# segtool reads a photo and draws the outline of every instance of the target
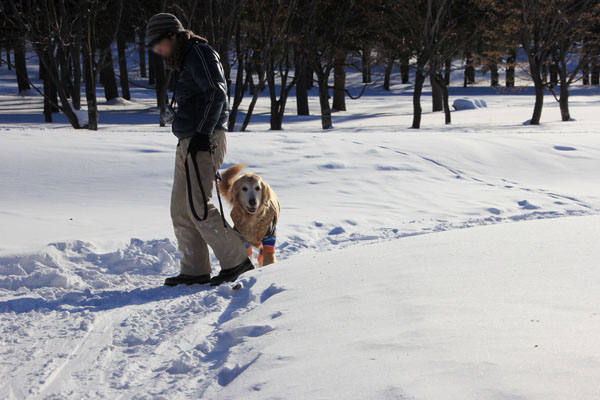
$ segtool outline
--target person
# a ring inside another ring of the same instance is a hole
[[[150,19],[147,26],[148,47],[155,53],[163,57],[167,66],[177,76],[169,113],[173,118],[172,131],[178,139],[173,186],[171,198],[171,216],[175,234],[182,257],[180,263],[180,275],[166,278],[165,285],[174,286],[180,284],[209,283],[215,285],[236,280],[241,274],[254,268],[241,237],[233,232],[223,216],[210,201],[217,172],[223,162],[226,152],[226,131],[224,127],[228,119],[228,107],[226,83],[218,54],[209,45],[207,40],[184,28],[179,20],[172,14],[158,13]],[[221,266],[221,272],[212,278],[208,247],[211,247]],[[177,113],[171,108],[177,103]]]

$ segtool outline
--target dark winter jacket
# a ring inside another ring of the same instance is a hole
[[[217,129],[223,129],[228,120],[228,113],[229,105],[227,99],[227,88],[223,70],[218,54],[206,43],[189,39],[184,50],[185,59],[179,73],[175,91],[175,98],[178,108],[172,127],[173,134],[181,140],[191,137],[195,134],[210,135]]]

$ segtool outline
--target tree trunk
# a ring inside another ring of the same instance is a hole
[[[271,108],[272,111],[270,120],[271,130],[282,130],[283,119],[285,112],[286,105],[290,90],[292,89],[295,84],[295,80],[292,80],[289,84],[285,83],[285,78],[280,86],[280,92],[279,99],[273,102]],[[271,94],[272,101],[274,99],[273,94]],[[276,89],[277,85],[273,87]],[[288,68],[286,65],[286,69]]]
[[[245,90],[248,82],[244,80],[244,57],[238,51],[238,67],[236,73],[236,79],[234,95],[234,99],[232,105],[229,119],[228,124],[228,131],[233,132],[235,128],[235,125],[239,108],[243,99]]]
[[[43,80],[43,86],[44,100],[43,113],[45,118],[45,122],[49,123],[53,121],[52,111],[51,98],[52,98],[51,93],[52,89],[51,88],[51,80],[48,78]],[[45,72],[44,75],[48,75]]]
[[[386,66],[384,76],[384,80],[383,89],[387,91],[391,90],[390,89],[390,85],[391,75],[393,68],[394,64],[394,60],[393,58],[389,58],[386,64]]]
[[[497,61],[491,61],[488,65],[491,75],[491,87],[495,87],[499,85],[499,77],[498,66],[496,62]]]
[[[589,85],[590,83],[589,75],[590,75],[589,67],[589,63],[587,62],[586,61],[583,65],[582,70],[582,85]]]
[[[444,111],[443,102],[443,90],[440,83],[433,74],[438,74],[441,76],[438,71],[432,71],[430,75],[430,79],[432,95],[432,111],[435,112]]]
[[[7,56],[7,60],[8,70],[12,70],[11,56],[10,52],[10,49],[7,45],[6,50]]]
[[[26,52],[25,41],[22,39],[17,39],[14,43],[14,56],[15,68],[17,79],[18,91],[21,92],[30,89],[30,84],[28,76],[26,61]]]
[[[333,99],[333,103],[332,107],[333,111],[346,111],[345,92],[346,70],[346,54],[344,50],[339,50],[336,54],[334,65],[334,80]]]
[[[593,65],[591,77],[591,84],[594,85],[599,85],[600,83],[600,64],[596,64],[594,63]]]
[[[409,66],[409,59],[408,55],[403,55],[400,60],[400,66],[401,80],[402,84],[406,84],[409,83],[409,75],[410,71]]]
[[[452,66],[452,60],[451,58],[447,58],[444,63],[445,64],[444,77],[443,77],[446,88],[450,85],[451,72]]]
[[[81,53],[80,55],[81,45],[79,35],[77,35],[75,42],[71,45],[70,49],[72,66],[73,70],[73,82],[71,96],[74,109],[79,110],[81,109],[81,87],[82,83],[81,62]]]
[[[568,85],[563,82],[560,86],[560,93],[559,104],[561,115],[562,121],[569,121],[571,118],[569,110],[569,99],[568,101],[569,96]]]
[[[46,122],[52,122],[52,113],[57,113],[59,110],[57,105],[58,103],[56,86],[52,80],[52,71],[47,70],[53,56],[50,49],[45,49],[37,53],[40,60],[40,67],[43,68],[43,73],[44,91],[44,113],[46,117]]]
[[[442,84],[443,96],[443,102],[445,117],[445,124],[447,125],[451,124],[451,112],[449,102],[449,97],[448,86],[444,84]],[[441,81],[441,76],[439,78]]]
[[[322,129],[326,130],[332,128],[332,124],[331,109],[329,103],[329,92],[328,85],[329,71],[317,71],[318,81],[319,97],[321,113]]]
[[[296,87],[296,93],[297,115],[309,115],[308,91],[307,72],[306,62],[302,60],[298,63],[297,68],[299,68],[296,72],[299,76],[298,81]]]
[[[280,112],[280,101],[276,100],[271,102],[270,126],[271,131],[272,130],[282,130],[283,114],[284,113]]]
[[[250,103],[244,120],[242,126],[241,131],[246,131],[247,127],[249,124],[254,109],[260,93],[265,83],[263,78],[259,78],[259,82],[258,86],[255,87],[254,93]]]
[[[505,84],[507,88],[514,87],[515,83],[515,69],[516,55],[516,51],[511,51],[507,57],[507,62],[506,60],[507,65],[506,70],[506,80]]]
[[[118,88],[117,86],[113,63],[112,52],[110,48],[109,48],[104,59],[104,66],[100,70],[100,79],[101,83],[104,88],[105,99],[108,101],[115,98],[119,97]]]
[[[139,61],[140,75],[143,79],[147,77],[146,68],[146,52],[145,37],[145,33],[144,29],[140,29],[138,37],[138,53]]]
[[[97,130],[98,126],[98,114],[96,92],[96,76],[93,67],[93,54],[90,50],[87,41],[84,39],[82,48],[85,88],[86,100],[88,111],[88,130]]]
[[[425,78],[421,67],[415,71],[415,85],[413,95],[413,119],[412,128],[416,129],[420,129],[422,109],[420,102],[421,95],[424,82]]]
[[[270,100],[270,130],[281,130],[282,124],[282,118],[280,118],[279,108],[280,104],[277,98],[275,79],[276,74],[273,57],[271,56],[268,61],[268,65],[266,73]]]
[[[464,87],[467,87],[467,85],[475,83],[475,74],[474,61],[472,55],[470,51],[467,51],[465,56],[466,58],[466,65],[464,73]]]
[[[120,34],[117,39],[117,49],[118,55],[120,80],[122,95],[123,99],[129,100],[131,99],[130,92],[128,77],[128,71],[126,57],[126,49],[125,51],[126,44],[124,38],[120,37]]]
[[[50,96],[52,100],[51,104],[50,102],[52,113],[57,113],[61,110],[58,107],[58,92],[56,84],[51,78],[49,78],[50,86]]]
[[[371,68],[371,53],[370,55],[371,50],[369,46],[365,45],[364,44],[362,51],[362,65],[363,83],[372,83]]]
[[[537,76],[534,76],[533,79],[535,87],[535,101],[533,114],[530,123],[532,125],[539,125],[541,117],[543,105],[544,97],[544,86],[538,71]]]

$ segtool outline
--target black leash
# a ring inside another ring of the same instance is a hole
[[[192,214],[197,221],[201,222],[207,219],[208,215],[208,201],[202,182],[199,169],[195,155],[197,154],[195,152],[189,157],[190,153],[186,154],[185,162],[186,180],[187,185],[188,199],[192,213]],[[194,200],[191,188],[191,180],[188,163],[188,158],[191,158],[196,175],[198,184],[200,188],[203,200],[204,213],[202,218],[199,217],[194,205]],[[213,156],[216,146],[211,144],[209,151],[213,170],[218,201],[222,220],[226,235],[229,238],[228,226],[224,215],[223,206],[218,183],[222,178],[216,169]]]
[[[207,197],[205,191],[203,187],[198,165],[196,159],[194,152],[191,156],[194,168],[197,178],[198,184],[200,188],[203,199],[204,209],[204,214],[202,218],[199,217],[194,206],[194,201],[192,192],[191,187],[191,179],[188,164],[188,160],[190,153],[187,153],[185,157],[185,166],[187,186],[188,199],[192,213],[194,217],[197,221],[201,222],[207,219],[208,215],[208,202]]]

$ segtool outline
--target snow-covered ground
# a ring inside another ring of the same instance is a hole
[[[485,100],[487,108],[452,112],[453,125],[443,126],[443,114],[425,112],[422,131],[407,129],[411,121],[411,85],[395,85],[389,94],[375,84],[359,101],[348,101],[349,112],[334,114],[334,130],[321,131],[319,116],[294,117],[295,101],[291,98],[282,133],[268,131],[268,98],[260,98],[249,133],[229,133],[226,166],[243,161],[272,184],[282,203],[277,246],[281,262],[245,276],[242,289],[197,287],[167,288],[160,286],[165,277],[177,273],[178,259],[169,217],[169,200],[176,141],[167,128],[157,128],[152,92],[134,89],[134,101],[101,104],[100,131],[73,131],[59,115],[54,124],[43,124],[40,96],[16,96],[13,74],[2,67],[0,75],[0,398],[187,398],[234,399],[240,398],[547,399],[596,399],[599,395],[600,348],[594,338],[600,333],[599,284],[600,140],[598,136],[600,89],[575,87],[571,99],[572,122],[560,123],[557,103],[548,95],[541,126],[522,125],[530,116],[533,104],[530,87],[508,92],[482,87],[451,87],[450,101],[468,97]],[[310,99],[311,110],[318,110],[315,90]],[[427,90],[422,103],[430,110]]]

